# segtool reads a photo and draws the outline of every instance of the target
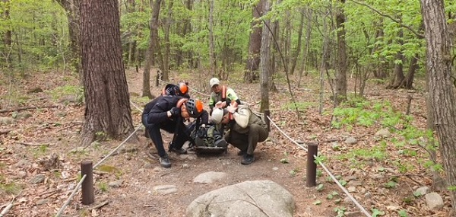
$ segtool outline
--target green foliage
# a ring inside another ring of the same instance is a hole
[[[104,182],[100,182],[99,181],[98,186],[101,192],[107,192],[108,190],[108,184]]]
[[[319,184],[318,186],[317,184],[316,190],[319,191],[319,192],[324,190],[324,185],[323,184]]]
[[[311,102],[295,102],[297,103],[292,103],[286,104],[282,106],[282,109],[289,110],[294,110],[298,109],[298,111],[305,111],[310,107],[313,105],[315,105],[315,103]]]
[[[334,210],[336,214],[336,217],[341,217],[345,216],[345,212],[347,211],[347,208],[343,207],[336,207]]]
[[[80,86],[66,85],[65,86],[57,87],[52,90],[47,91],[52,97],[53,101],[58,101],[62,100],[66,103],[69,103],[69,101],[73,101],[77,103],[78,104],[82,104],[84,101],[84,91],[83,87]],[[67,100],[70,99],[71,97],[71,100]]]
[[[408,215],[407,216],[407,211],[403,209],[398,211],[398,215],[401,217],[407,217]]]
[[[374,208],[373,210],[372,208],[372,217],[382,216],[386,214],[382,211]]]

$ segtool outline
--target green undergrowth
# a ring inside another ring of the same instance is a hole
[[[432,158],[430,154],[437,151],[438,143],[435,139],[434,134],[430,131],[413,125],[413,117],[395,109],[390,101],[371,101],[360,98],[354,98],[342,104],[333,110],[332,127],[341,131],[350,132],[351,136],[360,140],[356,144],[332,143],[331,146],[333,152],[332,156],[328,156],[322,160],[330,159],[331,163],[348,164],[340,166],[352,169],[359,169],[364,171],[369,171],[369,175],[379,174],[383,178],[379,181],[378,186],[393,191],[398,191],[399,186],[406,186],[405,179],[398,178],[404,175],[411,174],[422,173],[423,169],[429,171],[435,171],[439,173],[443,171],[442,165]],[[327,202],[339,205],[339,201],[338,193],[332,192],[328,192]],[[405,200],[411,203],[419,197],[409,192],[409,195],[403,195]],[[334,183],[328,175],[326,181],[317,186],[317,190],[324,191],[324,185],[330,183]],[[342,207],[334,211],[339,216],[343,216],[345,209]],[[337,179],[343,185],[347,183],[344,177],[339,176]],[[389,133],[381,135],[375,135],[379,130],[388,131]],[[406,216],[403,210],[399,210],[397,214],[400,216]],[[373,209],[380,217],[382,210]],[[321,160],[317,158],[317,162]],[[365,168],[372,168],[368,170]]]

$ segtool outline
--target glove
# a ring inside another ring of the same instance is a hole
[[[180,115],[181,111],[181,109],[177,107],[174,107],[170,110],[169,110],[171,114],[172,117],[176,117]]]
[[[228,97],[225,102],[226,102],[226,103],[225,107],[231,105],[231,101]]]

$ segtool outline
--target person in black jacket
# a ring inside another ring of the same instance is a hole
[[[167,168],[171,167],[168,155],[165,151],[161,134],[160,129],[162,129],[170,133],[174,133],[173,141],[171,142],[168,150],[180,154],[185,154],[186,150],[181,148],[185,141],[191,140],[187,126],[183,121],[193,118],[197,118],[197,124],[207,124],[209,115],[203,108],[203,104],[200,100],[190,99],[184,97],[178,96],[162,95],[153,100],[146,105],[143,111],[142,118],[142,122],[145,127],[157,150],[161,166]]]
[[[181,96],[186,98],[190,98],[188,84],[188,82],[179,82],[177,85],[173,84],[167,84],[163,89],[161,95],[168,95]]]

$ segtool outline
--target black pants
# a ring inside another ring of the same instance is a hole
[[[242,134],[244,133],[239,133],[233,130],[230,130],[225,136],[225,140],[242,151],[244,151],[248,154],[251,155],[253,154],[258,142],[262,142],[266,140],[268,137],[269,132],[264,128],[256,124],[250,124],[248,133]]]
[[[177,121],[169,120],[165,122],[152,124],[147,123],[147,115],[143,115],[143,119],[142,120],[143,124],[148,132],[150,137],[154,144],[157,150],[160,157],[166,156],[167,154],[164,148],[163,141],[160,129],[162,129],[170,133],[174,133],[172,144],[174,148],[178,149],[182,148],[182,147],[185,142],[191,140],[186,126],[182,121],[178,120]]]

